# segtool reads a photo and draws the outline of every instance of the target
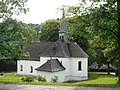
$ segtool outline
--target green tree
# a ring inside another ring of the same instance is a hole
[[[79,21],[77,22],[83,22],[83,24],[77,23],[81,26],[79,28],[83,26],[84,28],[84,32],[86,32],[81,34],[86,35],[90,45],[88,51],[89,54],[91,59],[89,60],[92,62],[91,60],[94,59],[93,61],[96,60],[100,64],[102,64],[103,63],[102,59],[103,60],[105,61],[103,62],[109,64],[111,61],[112,65],[115,61],[117,57],[116,53],[113,52],[116,50],[117,50],[117,43],[116,45],[117,39],[117,15],[116,11],[117,9],[116,5],[111,3],[111,4],[106,3],[101,5],[96,3],[94,4],[91,0],[92,4],[92,6],[86,8],[85,3],[80,3],[76,6],[72,6],[68,7],[66,11],[68,11],[67,15],[74,15],[80,18],[76,19]],[[83,0],[85,1],[87,0]]]
[[[118,63],[118,76],[119,80],[118,78],[118,83],[120,83],[120,0],[104,0],[106,3],[107,4],[103,5],[103,7],[104,9],[109,8],[107,9],[112,10],[113,7],[116,7],[116,10],[115,10],[117,14],[117,18],[116,16],[117,20],[117,25],[118,27],[116,33],[117,31],[116,35],[113,31],[114,36],[115,35],[117,39],[117,49]],[[102,2],[103,0],[89,0],[95,3],[96,2]],[[87,0],[82,0],[85,1]],[[111,12],[110,14],[112,14]],[[108,16],[109,16],[109,15],[108,14]],[[101,15],[101,17],[102,17],[102,16]]]
[[[40,33],[39,31],[40,35],[40,41],[54,41],[58,40],[59,36],[59,33],[58,33],[60,26],[60,21],[58,20],[47,20],[47,21],[41,24]]]
[[[81,48],[82,46],[82,49],[85,49],[83,50],[87,52],[89,45],[88,39],[87,39],[89,36],[89,34],[87,30],[86,29],[86,25],[88,24],[84,24],[84,22],[80,20],[80,18],[79,16],[73,16],[75,17],[66,18],[68,30],[68,40],[71,42],[75,42],[79,44]],[[80,17],[83,18],[85,17]]]
[[[0,42],[0,51],[1,51],[0,53],[1,59],[11,59],[16,60],[21,58],[25,58],[27,53],[25,53],[25,50],[24,52],[26,46],[27,46],[28,43],[32,42],[32,39],[33,35],[35,32],[32,28],[28,27],[30,26],[26,24],[21,22],[21,21],[14,20],[10,18],[8,19],[4,21],[2,21],[4,22],[0,24],[0,29],[1,37],[5,39],[4,40],[1,44]]]
[[[9,18],[15,14],[18,15],[21,13],[25,13],[29,10],[26,6],[27,0],[0,0],[0,18],[4,18],[3,19],[5,18]]]
[[[30,27],[30,28],[34,29],[36,33],[34,33],[32,40],[34,42],[39,42],[40,41],[39,38],[39,33],[41,25],[37,24],[33,24],[32,23],[28,24]]]

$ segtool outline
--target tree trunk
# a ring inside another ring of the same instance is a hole
[[[120,83],[120,0],[117,0],[117,8],[118,20],[118,83]]]
[[[108,69],[107,72],[108,70],[107,74],[110,75],[110,62],[108,60],[107,65],[108,65]]]

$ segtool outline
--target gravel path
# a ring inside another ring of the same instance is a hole
[[[120,87],[116,87],[112,88],[108,87],[85,87],[71,86],[51,86],[37,85],[26,85],[12,84],[4,84],[0,83],[0,90],[120,90]]]

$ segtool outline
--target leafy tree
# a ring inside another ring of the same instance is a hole
[[[39,42],[39,40],[40,42],[39,37],[40,25],[39,24],[35,24],[29,23],[31,24],[27,24],[31,27],[30,28],[34,29],[36,33],[34,33],[33,38],[32,37],[33,42]]]
[[[6,20],[6,21],[4,21],[3,23],[0,23],[0,30],[2,30],[0,31],[1,32],[1,36],[0,37],[1,39],[0,39],[1,42],[0,42],[0,48],[4,48],[1,50],[0,55],[1,58],[5,58],[6,56],[9,56],[9,55],[7,55],[7,54],[11,53],[9,49],[7,49],[8,47],[7,47],[10,44],[6,42],[10,40],[8,38],[6,39],[6,38],[3,38],[4,36],[3,36],[3,33],[4,33],[5,37],[7,36],[8,34],[5,34],[5,33],[7,33],[6,31],[3,30],[7,30],[7,29],[14,28],[9,26],[11,24],[9,23],[10,19],[15,14],[15,15],[19,15],[20,13],[26,13],[29,9],[26,7],[27,0],[0,0],[0,19],[2,19],[2,20]],[[6,41],[4,44],[3,41]],[[9,27],[6,27],[6,26],[9,26]],[[8,25],[8,23],[10,24]],[[6,46],[6,44],[8,45]],[[5,54],[6,52],[7,54]],[[6,23],[6,26],[5,26]],[[7,22],[8,21],[8,22]],[[9,33],[10,34],[10,33]],[[10,35],[9,35],[10,36]],[[12,35],[11,36],[12,36]],[[14,41],[15,42],[15,41]],[[3,55],[4,54],[4,55]]]
[[[113,34],[116,36],[117,40],[117,49],[118,63],[118,77],[119,77],[118,81],[120,84],[120,16],[119,18],[120,14],[120,0],[104,0],[106,3],[104,6],[103,4],[103,8],[105,9],[101,9],[105,11],[106,8],[109,8],[107,9],[112,10],[113,7],[116,7],[116,10],[115,10],[117,14],[118,15],[114,18],[117,18],[118,29],[117,27],[116,31],[118,33],[115,33],[115,29],[112,33]],[[102,2],[103,0],[89,0],[95,3],[96,2]],[[111,13],[106,16],[108,16],[114,13]],[[84,0],[82,1],[87,1],[85,0]],[[105,12],[105,13],[106,13],[107,12]],[[112,24],[113,24],[113,23],[112,22]],[[116,25],[115,24],[115,26],[116,26]]]
[[[89,43],[87,38],[89,37],[88,31],[86,29],[86,25],[85,27],[86,23],[85,25],[80,19],[79,16],[75,16],[75,17],[66,18],[68,29],[68,40],[71,42],[75,42],[79,44],[84,50],[85,51],[87,51],[89,46]],[[80,17],[83,18],[85,17]]]
[[[91,14],[93,11],[93,20],[91,18],[92,23],[90,22],[91,27],[92,25],[92,29],[95,29],[97,33],[98,32],[101,33],[97,36],[100,36],[100,34],[105,35],[104,38],[105,38],[105,42],[103,43],[107,42],[108,43],[104,50],[101,50],[104,52],[104,56],[107,56],[108,61],[109,59],[113,59],[114,58],[115,60],[115,56],[112,57],[111,52],[115,52],[114,51],[117,50],[117,56],[116,57],[118,61],[117,63],[118,63],[119,78],[118,82],[120,82],[120,39],[119,41],[120,37],[120,16],[119,18],[120,14],[120,1],[118,0],[89,0],[92,3],[92,6],[87,9],[84,5],[87,4],[87,0],[81,0],[86,3],[83,4],[82,2],[83,7],[84,6],[84,10],[79,8],[82,6],[74,7],[70,7],[69,12],[73,13],[71,14],[79,15],[77,14],[82,15],[84,14],[85,15]],[[104,1],[104,5],[103,3],[101,4],[98,2],[101,2]],[[119,26],[118,27],[118,28],[115,27]],[[105,30],[104,31],[104,32],[101,31]],[[111,39],[112,41],[112,42],[110,41]],[[95,14],[96,12],[96,15],[94,15]],[[116,53],[114,53],[114,54],[115,55]],[[98,4],[98,7],[97,5]],[[98,12],[99,11],[101,12]]]
[[[49,20],[41,24],[40,33],[39,31],[40,35],[40,41],[56,41],[58,39],[59,33],[58,33],[60,25],[58,24],[60,24],[59,20]]]
[[[77,6],[70,6],[67,10],[69,15],[69,12],[71,16],[71,14],[74,15],[75,15],[79,18],[75,21],[78,22],[83,22],[81,23],[74,23],[80,26],[79,27],[78,31],[79,29],[84,27],[84,31],[80,31],[82,32],[82,34],[80,33],[76,33],[76,35],[83,34],[83,36],[87,37],[86,39],[89,41],[90,45],[88,51],[89,54],[91,59],[89,60],[92,62],[91,60],[98,60],[96,61],[100,64],[104,63],[103,62],[102,60],[104,60],[104,62],[108,63],[113,59],[109,58],[108,57],[108,52],[111,53],[111,51],[116,50],[116,43],[115,45],[116,36],[115,38],[116,32],[116,17],[115,19],[116,14],[115,12],[116,8],[114,7],[109,9],[105,7],[102,5],[98,6],[100,7],[93,8],[89,8],[89,11],[84,8],[85,7],[84,3],[81,3]],[[113,46],[111,50],[109,48],[114,45],[112,44],[115,44],[113,49]],[[112,42],[111,44],[110,39],[111,37]],[[82,40],[81,38],[81,41],[84,41],[84,39]],[[111,55],[115,57],[115,53],[114,55]],[[88,49],[86,48],[85,48],[86,50]],[[84,42],[84,44],[83,47],[85,44]],[[86,45],[88,45],[87,43]],[[74,31],[75,33],[75,30]],[[83,33],[84,32],[86,33]]]
[[[8,19],[4,21],[2,21],[4,22],[0,24],[0,29],[1,37],[4,38],[4,42],[2,43],[0,43],[0,52],[1,50],[0,54],[1,58],[0,59],[11,59],[16,60],[20,58],[26,57],[26,53],[24,51],[25,48],[28,43],[32,42],[32,38],[34,33],[35,33],[35,31],[29,27],[30,26],[26,24],[21,22],[21,21],[14,20],[10,18]]]
[[[114,51],[116,50],[117,46],[117,36],[116,38],[117,32],[117,24],[116,20],[117,22],[116,16],[117,16],[115,11],[116,9],[116,7],[109,8],[103,7],[108,5],[106,5],[106,4],[99,7],[96,7],[94,10],[93,8],[90,16],[91,21],[90,19],[92,27],[92,30],[94,35],[96,38],[96,36],[100,38],[100,43],[96,43],[97,40],[94,40],[94,36],[93,39],[92,38],[94,44],[95,42],[97,47],[98,45],[100,49],[101,48],[102,50],[101,51],[104,55],[102,56],[106,59],[104,59],[104,63],[108,64],[108,68],[109,66],[109,64],[115,64],[112,62],[115,62],[117,57],[116,53]]]
[[[29,10],[26,6],[27,0],[0,0],[0,18],[4,18],[3,19],[7,17],[8,18],[9,18],[13,15],[15,14],[18,15],[21,13],[25,13]]]

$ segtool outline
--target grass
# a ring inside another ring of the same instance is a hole
[[[14,75],[17,73],[5,73],[4,76],[0,76],[0,83],[8,83],[23,84],[29,84],[44,85],[49,85],[64,86],[106,86],[113,87],[120,86],[120,84],[117,84],[117,77],[116,77],[113,75],[107,75],[103,73],[93,72],[89,72],[89,80],[85,81],[78,82],[74,82],[60,83],[45,82],[35,82],[37,81],[31,82],[22,82],[21,80],[22,76],[18,76]]]
[[[73,83],[74,85],[79,86],[112,86],[110,87],[116,86],[120,86],[120,84],[117,83],[117,79],[119,79],[113,75],[109,75],[102,73],[100,73],[90,72],[89,75],[90,80],[86,81],[79,82]]]

